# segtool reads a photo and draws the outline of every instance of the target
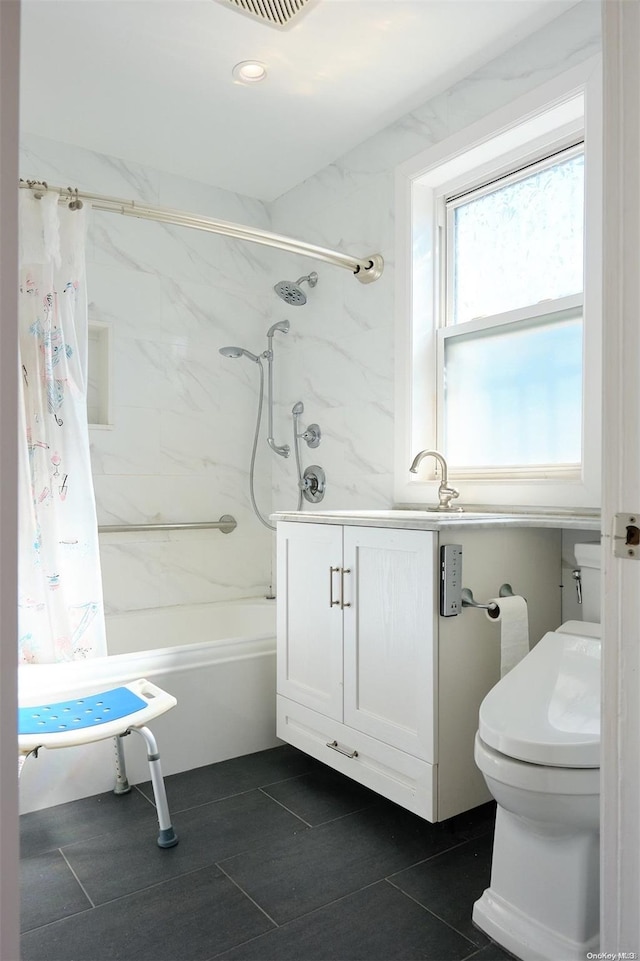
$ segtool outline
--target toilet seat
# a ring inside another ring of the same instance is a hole
[[[512,758],[497,751],[483,742],[479,734],[476,734],[474,749],[474,761],[484,776],[509,787],[540,794],[594,796],[600,794],[600,771],[598,767],[579,768],[538,765]]]
[[[573,625],[566,624],[559,631],[547,633],[522,661],[500,680],[484,699],[479,712],[479,736],[484,745],[506,758],[535,765],[563,768],[598,769],[600,764],[600,685],[601,643],[592,624],[580,634],[570,633]]]

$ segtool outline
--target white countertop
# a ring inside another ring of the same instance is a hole
[[[502,511],[498,512],[471,510],[458,513],[448,513],[428,510],[398,509],[388,510],[354,510],[278,512],[271,515],[272,522],[284,521],[425,530],[450,530],[462,527],[466,529],[479,529],[499,527],[528,527],[600,531],[601,521],[599,512],[591,511],[580,512],[574,511],[535,512],[531,511]]]

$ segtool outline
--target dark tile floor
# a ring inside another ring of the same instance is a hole
[[[209,961],[220,958],[249,961],[463,961],[503,961],[510,957],[471,924],[472,904],[488,885],[494,812],[490,804],[434,826],[287,746],[167,777],[167,796],[180,844],[165,851],[156,846],[157,825],[150,784],[142,784],[125,796],[105,794],[22,816],[22,961]]]

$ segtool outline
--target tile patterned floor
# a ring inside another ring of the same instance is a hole
[[[33,961],[356,961],[509,961],[510,956],[471,924],[471,905],[488,885],[494,813],[492,804],[433,826],[289,747],[284,746],[166,778],[172,820],[181,840],[177,847],[163,851],[156,846],[157,825],[150,783],[141,784],[126,796],[104,794],[21,817],[22,857],[22,960]]]

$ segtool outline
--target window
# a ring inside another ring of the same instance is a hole
[[[438,447],[446,451],[450,466],[460,471],[521,473],[580,472],[582,460],[582,351],[584,179],[584,149],[582,143],[516,170],[473,191],[442,198],[445,244],[442,319],[438,334]]]
[[[395,499],[397,504],[432,504],[437,464],[425,459],[417,476],[407,470],[419,450],[434,447],[444,454],[464,505],[598,508],[600,495],[601,353],[601,62],[595,58],[433,146],[397,169],[397,269],[409,278],[397,296],[396,351],[397,434]]]
[[[448,267],[453,278],[450,323],[459,324],[479,316],[495,315],[544,301],[583,292],[584,148],[580,144],[471,193],[449,199],[447,203],[447,234],[451,239]]]

